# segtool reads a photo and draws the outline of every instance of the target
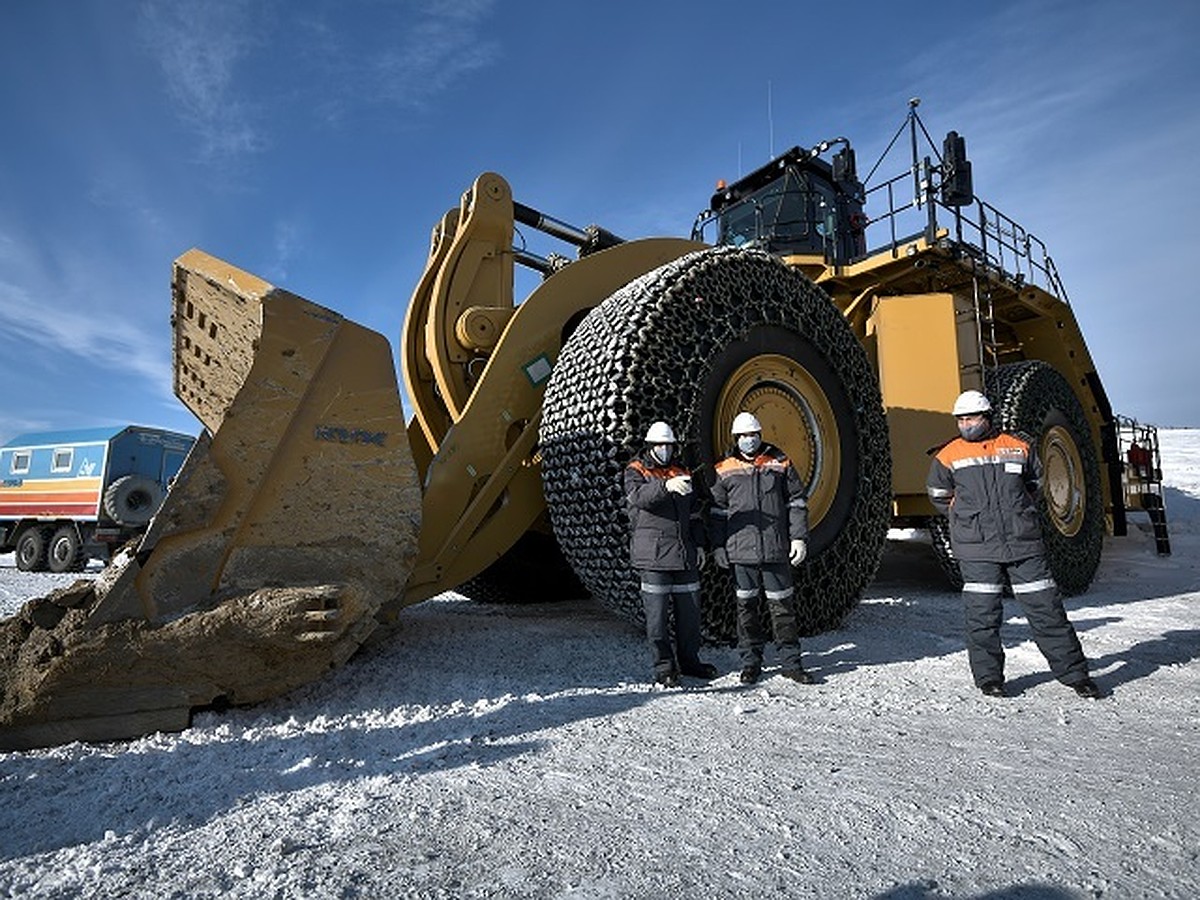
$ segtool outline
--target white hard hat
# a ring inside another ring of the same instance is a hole
[[[646,443],[653,444],[676,443],[676,438],[672,429],[666,422],[660,421],[656,421],[649,428],[646,434],[645,439]]]
[[[984,394],[976,390],[967,390],[960,394],[955,401],[952,412],[955,417],[992,412],[992,407],[990,402]]]
[[[752,413],[746,412],[742,412],[737,414],[732,424],[731,430],[731,434],[736,435],[756,432],[761,433],[762,429],[761,423]]]

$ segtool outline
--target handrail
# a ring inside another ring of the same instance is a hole
[[[953,237],[950,242],[975,260],[980,267],[1015,285],[1033,284],[1064,301],[1068,301],[1065,288],[1044,242],[994,206],[976,197],[969,206],[949,207],[938,199],[928,170],[922,184],[923,194],[901,204],[897,203],[897,184],[910,178],[912,172],[906,171],[875,185],[865,191],[865,208],[867,215],[868,256],[887,249],[897,256],[903,244],[912,240],[912,236],[931,231],[935,234],[941,224]],[[886,240],[873,246],[869,239],[879,233],[878,225],[888,223]],[[925,214],[918,219],[917,212],[921,209]],[[912,228],[901,227],[910,220]]]

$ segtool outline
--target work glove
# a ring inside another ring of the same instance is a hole
[[[719,568],[726,569],[729,567],[729,562],[727,552],[724,547],[719,547],[713,550],[713,558]]]
[[[683,495],[687,495],[691,493],[692,487],[690,476],[684,475],[678,475],[666,480],[665,486],[668,491]]]
[[[796,539],[791,541],[789,555],[789,561],[792,566],[798,566],[803,562],[806,557],[806,542],[802,539]]]
[[[697,547],[696,550],[696,560],[697,558],[696,566],[697,570],[702,569],[706,559],[706,553],[704,549]]]

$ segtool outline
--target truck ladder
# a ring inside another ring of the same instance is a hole
[[[1162,481],[1161,458],[1156,426],[1139,423],[1132,418],[1117,415],[1115,419],[1117,426],[1118,445],[1123,467],[1123,481],[1126,509],[1146,511],[1151,522],[1157,553],[1164,556],[1171,554]]]

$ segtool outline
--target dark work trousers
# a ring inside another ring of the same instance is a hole
[[[1064,685],[1074,685],[1088,678],[1088,664],[1074,628],[1069,621],[1044,557],[1037,556],[1011,563],[959,561],[964,583],[962,594],[965,610],[969,662],[976,686],[1004,681],[1004,654],[1000,634],[1003,613],[1002,594],[1006,571],[1015,598],[1022,606],[1037,646],[1048,662],[1053,675]]]
[[[646,631],[652,654],[655,674],[662,675],[683,670],[695,670],[700,666],[699,651],[701,642],[700,585],[699,573],[695,570],[679,571],[641,571],[641,593],[646,621]],[[671,636],[671,618],[673,614],[674,620],[674,642]]]
[[[732,567],[735,581],[737,606],[738,648],[743,667],[761,667],[766,640],[761,621],[761,595],[765,594],[774,637],[779,654],[781,667],[785,671],[799,670],[801,666],[801,651],[792,572],[788,563],[773,564],[746,565],[734,563]]]

